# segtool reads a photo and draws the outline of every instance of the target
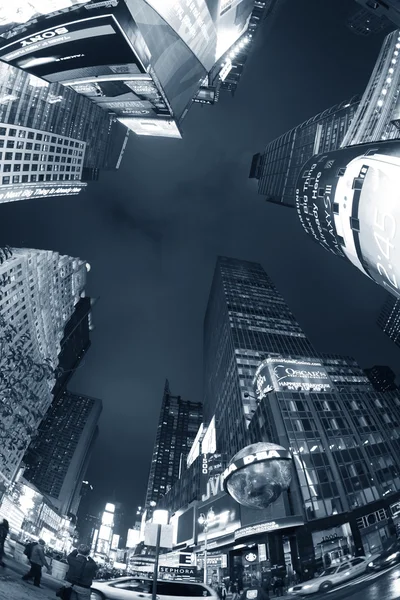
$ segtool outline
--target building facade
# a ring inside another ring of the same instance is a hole
[[[376,365],[368,369],[363,369],[368,378],[371,382],[375,390],[379,392],[396,391],[398,388],[395,381],[396,379],[396,375],[390,367],[382,365]]]
[[[256,154],[253,158],[250,174],[250,178],[256,178],[258,182],[258,193],[265,196],[268,201],[293,207],[295,202],[296,182],[304,163],[314,155],[331,151],[341,147],[344,138],[349,128],[359,105],[360,98],[356,96],[318,114],[272,141],[266,147],[263,153]]]
[[[101,400],[65,391],[54,400],[45,417],[39,427],[38,434],[32,443],[30,449],[31,453],[35,452],[37,459],[35,463],[27,467],[24,475],[26,479],[38,488],[40,492],[47,495],[62,514],[76,513],[79,506],[79,493],[93,446],[93,442],[97,435],[97,427],[102,408]]]
[[[227,453],[231,456],[246,445],[248,423],[256,406],[252,391],[252,382],[257,366],[266,353],[299,356],[313,356],[315,352],[286,303],[263,269],[259,264],[219,256],[215,270],[204,323],[204,417],[207,424],[215,414],[217,433],[217,452]]]
[[[1,369],[3,374],[2,391],[5,401],[1,430],[2,446],[0,457],[0,475],[3,482],[10,483],[15,476],[24,453],[34,433],[52,401],[52,390],[56,381],[54,369],[57,365],[65,325],[84,291],[87,268],[84,261],[51,251],[28,249],[3,249],[1,254],[0,275],[0,315],[2,323],[2,341],[3,351]],[[12,380],[12,376],[20,378],[20,382]]]
[[[139,135],[181,137],[180,126],[200,88],[216,65],[220,71],[230,50],[248,31],[251,36],[256,24],[254,10],[260,10],[265,5],[275,5],[277,0],[235,0],[227,2],[213,2],[198,0],[195,6],[181,1],[173,8],[167,3],[154,0],[121,0],[117,2],[88,2],[45,15],[35,15],[34,19],[27,19],[22,27],[11,23],[0,39],[0,59],[52,83],[59,83],[90,99],[107,113],[112,113],[127,127]]]
[[[377,323],[380,328],[396,345],[400,347],[400,300],[389,294],[386,301],[383,306],[378,318]]]
[[[386,29],[392,29],[400,27],[400,9],[397,0],[355,0],[362,8],[357,11],[353,16],[349,18],[347,24],[357,35],[368,35],[379,32]]]
[[[400,131],[394,122],[396,105],[399,98],[400,84],[400,31],[392,31],[385,39],[366,88],[350,126],[347,131],[342,143],[342,148],[352,145],[396,139],[400,138]]]
[[[202,421],[202,404],[191,402],[171,394],[168,379],[165,384],[159,420],[152,457],[147,489],[145,506],[147,510],[156,505],[178,479]]]

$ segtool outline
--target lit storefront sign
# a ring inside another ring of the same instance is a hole
[[[172,120],[163,119],[131,118],[119,118],[118,120],[124,125],[139,136],[167,137],[181,139],[182,136],[176,123]]]
[[[268,557],[267,556],[266,548],[266,544],[258,544],[258,551],[259,561],[262,562],[266,561]]]
[[[357,519],[357,525],[359,529],[363,529],[375,525],[380,522],[387,520],[387,515],[386,510],[382,508],[379,510],[364,516]]]
[[[390,504],[390,509],[392,517],[396,517],[400,515],[400,502],[397,502],[391,505]]]
[[[227,555],[225,554],[212,555],[208,554],[207,559],[207,566],[217,568],[227,568]],[[197,565],[201,570],[203,567],[204,560],[202,556],[201,556],[197,558]]]
[[[332,388],[332,384],[328,374],[322,364],[318,362],[304,361],[280,358],[269,358],[261,363],[256,372],[254,380],[255,394],[259,400],[263,399],[266,395],[272,391],[281,391],[282,389],[308,391],[325,391]]]
[[[111,550],[117,550],[119,545],[120,536],[116,534],[115,533],[112,537],[111,548]]]
[[[0,202],[6,202],[22,200],[33,198],[41,198],[49,196],[55,196],[78,195],[87,185],[87,183],[69,183],[64,185],[60,182],[52,183],[33,184],[23,185],[15,185],[0,187]]]
[[[299,517],[287,517],[287,518],[261,523],[256,524],[239,529],[235,533],[235,540],[250,536],[256,535],[273,531],[286,528],[296,527],[300,526],[304,524],[304,520]]]

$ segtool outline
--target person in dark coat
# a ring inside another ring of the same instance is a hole
[[[30,565],[30,569],[28,573],[21,578],[26,581],[33,579],[35,587],[42,587],[40,586],[42,571],[42,567],[45,566],[50,573],[50,566],[46,558],[44,550],[45,545],[45,541],[43,539],[39,539],[38,543],[34,544],[32,548],[31,554],[29,558]]]
[[[73,589],[71,597],[71,600],[90,600],[91,594],[90,589],[98,569],[96,562],[89,556],[90,548],[85,545],[80,545],[79,548],[74,550],[68,555],[67,560],[69,565],[69,569],[66,576],[66,580],[72,585]]]
[[[7,520],[3,519],[2,523],[0,525],[0,564],[1,568],[6,566],[3,560],[5,553],[4,549],[5,541],[9,532],[9,525]]]

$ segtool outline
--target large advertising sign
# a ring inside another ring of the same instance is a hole
[[[72,21],[67,20],[63,24],[41,30],[4,45],[0,50],[0,58],[6,62],[52,82],[61,81],[66,78],[61,74],[67,71],[67,77],[70,78],[110,73],[106,65],[130,65],[129,73],[138,73],[142,71],[134,53],[121,31],[115,18],[111,14]]]
[[[19,25],[26,23],[35,18],[52,13],[56,11],[70,8],[76,6],[87,4],[91,0],[6,0],[0,3],[0,35],[10,30]]]
[[[332,383],[326,370],[320,362],[303,361],[299,360],[271,357],[262,362],[256,372],[253,384],[254,384],[256,397],[261,400],[272,391],[292,390],[311,391],[325,391],[333,388]]]
[[[207,538],[208,540],[228,535],[238,529],[241,525],[240,518],[240,509],[238,503],[225,493],[215,498],[212,498],[204,502],[199,503],[197,507],[196,529],[198,542],[204,541],[204,529],[202,525],[198,523],[198,518],[200,514],[204,514],[207,519]]]
[[[217,44],[216,59],[218,59],[229,50],[247,29],[252,12],[254,8],[254,0],[222,0],[220,7],[220,14],[217,25]]]
[[[176,542],[178,546],[183,543],[192,543],[194,539],[194,524],[195,514],[194,507],[191,507],[183,513],[178,517],[177,530],[177,538]]]
[[[353,146],[316,157],[306,165],[303,175],[299,178],[296,202],[299,218],[306,231],[325,248],[348,259],[360,270],[396,297],[400,296],[400,143],[394,140]]]
[[[67,85],[78,93],[88,97],[102,108],[113,112],[122,117],[136,116],[153,118],[159,116],[170,116],[170,112],[161,94],[149,75],[126,75],[107,75],[103,77],[99,76],[77,80],[63,81],[63,85]]]
[[[217,43],[217,36],[214,23],[205,0],[147,0],[148,4],[162,17],[187,45],[193,53],[203,65],[208,72],[214,66]]]

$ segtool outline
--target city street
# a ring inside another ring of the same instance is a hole
[[[400,598],[400,565],[397,565],[386,571],[375,573],[368,573],[356,579],[345,583],[324,594],[315,594],[305,597],[315,600],[325,598],[331,600],[343,600],[347,599],[356,600],[396,600]],[[290,597],[294,598],[294,595]]]

